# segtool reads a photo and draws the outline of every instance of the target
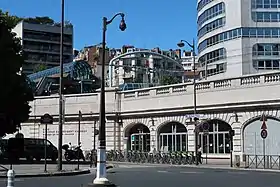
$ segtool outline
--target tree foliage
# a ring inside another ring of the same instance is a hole
[[[178,84],[181,82],[177,77],[171,76],[163,76],[160,81],[160,84],[163,85]]]
[[[22,18],[14,15],[10,15],[9,12],[7,12],[3,13],[0,9],[0,12],[1,16],[5,18],[9,27],[13,28],[14,27],[21,21],[23,20],[28,23],[37,24],[44,24],[48,25],[59,26],[61,25],[60,22],[55,22],[54,20],[47,16],[43,16],[39,17],[40,16],[32,17]],[[73,27],[72,23],[69,21],[65,21],[64,25],[66,26],[64,27]]]
[[[24,61],[20,39],[16,38],[14,33],[11,31],[18,18],[12,16],[12,17],[5,13],[3,14],[0,10],[0,57],[1,55],[0,64],[0,79],[1,83],[0,102],[0,137],[16,132],[20,128],[20,124],[26,121],[29,117],[30,109],[29,102],[34,99],[32,89],[28,86],[27,77],[24,75],[19,74],[20,69]]]

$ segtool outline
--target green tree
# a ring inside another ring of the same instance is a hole
[[[29,102],[34,99],[31,87],[29,87],[26,76],[19,74],[20,68],[24,61],[20,39],[16,38],[14,33],[11,31],[13,27],[11,23],[12,18],[8,17],[10,16],[1,12],[0,13],[0,57],[1,55],[0,64],[0,79],[1,83],[0,102],[0,137],[16,132],[20,127],[20,123],[27,121],[29,117],[30,109]]]
[[[8,14],[10,13],[8,12],[3,13],[0,9],[0,14],[6,21],[8,25],[8,27],[12,28],[16,26],[19,22],[23,20],[24,19],[17,16]]]
[[[181,82],[177,77],[169,76],[165,75],[167,76],[163,76],[160,81],[160,84],[163,85],[178,84]]]
[[[28,18],[24,19],[26,22],[36,24],[41,24],[54,25],[55,21],[54,23],[54,20],[47,16],[44,16],[42,17]]]

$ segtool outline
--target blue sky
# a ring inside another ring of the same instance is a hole
[[[108,28],[107,35],[107,42],[108,46],[118,48],[125,44],[133,45],[140,48],[148,48],[159,47],[163,49],[173,49],[177,47],[176,43],[181,39],[192,41],[192,38],[196,37],[196,0],[174,0],[172,1],[166,0],[93,0],[65,0],[65,19],[72,22],[74,26],[74,48],[80,49],[86,45],[96,44],[101,42],[102,16],[110,18],[116,13],[121,11],[126,14],[127,31],[122,32],[117,28],[121,18],[116,19]],[[0,8],[13,14],[23,17],[48,16],[56,21],[60,21],[60,0],[0,0]]]

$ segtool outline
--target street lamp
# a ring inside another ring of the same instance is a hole
[[[93,182],[93,184],[88,185],[90,186],[113,186],[106,177],[106,132],[105,125],[106,121],[105,104],[105,57],[106,37],[106,33],[107,27],[117,16],[121,16],[121,21],[119,27],[122,32],[126,29],[126,24],[124,18],[124,13],[118,13],[113,16],[113,18],[109,20],[105,17],[103,17],[103,25],[102,46],[102,57],[101,78],[101,84],[100,99],[99,126],[99,143],[97,155],[97,170],[96,177]]]
[[[57,170],[60,171],[62,170],[62,142],[63,122],[63,49],[64,31],[64,9],[65,11],[64,4],[64,0],[61,0],[61,23],[60,28],[61,26],[60,35],[60,70],[59,89],[59,118],[58,141],[58,155]]]
[[[185,42],[191,49],[192,47],[193,57],[193,86],[194,92],[193,90],[194,106],[194,117],[197,113],[197,105],[196,96],[197,98],[196,91],[196,78],[195,73],[196,75],[196,70],[195,53],[195,41],[194,38],[192,44],[185,40],[182,40],[176,45],[180,48],[185,46]],[[198,132],[199,134],[197,123],[197,118],[193,121],[195,121],[195,147],[196,161],[196,165],[198,165]]]

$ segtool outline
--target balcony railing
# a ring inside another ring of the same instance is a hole
[[[262,85],[266,85],[271,84],[280,83],[280,71],[278,72],[270,73],[253,75],[224,79],[209,81],[200,81],[196,83],[196,87],[197,91],[209,91],[227,89],[233,88],[232,89],[250,87]],[[183,93],[193,93],[193,83],[183,83],[179,84],[163,86],[148,88],[133,90],[126,91],[122,91],[123,97],[124,98],[152,97],[174,94]]]

